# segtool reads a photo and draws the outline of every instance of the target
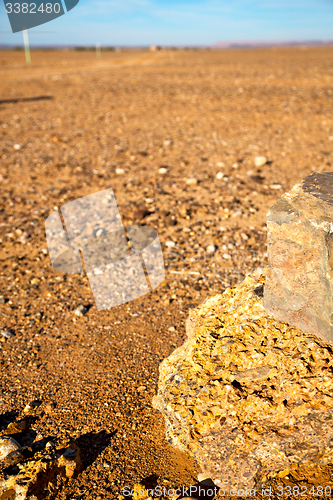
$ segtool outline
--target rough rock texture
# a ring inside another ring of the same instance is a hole
[[[268,237],[268,267],[264,298],[264,306],[278,319],[289,323],[305,331],[313,333],[328,341],[333,342],[333,172],[313,173],[295,186],[289,193],[285,193],[271,208],[267,215]]]
[[[54,485],[73,477],[81,468],[80,450],[76,444],[66,442],[56,445],[51,441],[42,439],[33,442],[28,446],[21,446],[10,434],[15,435],[19,441],[29,442],[30,435],[34,435],[29,426],[34,421],[28,417],[17,422],[10,423],[6,429],[0,432],[0,500],[44,500],[53,489]]]
[[[182,450],[191,452],[205,473],[220,487],[225,489],[260,486],[271,477],[287,475],[293,464],[329,464],[333,459],[333,386],[332,382],[333,352],[331,345],[286,323],[276,321],[263,307],[262,301],[265,272],[259,269],[236,288],[226,290],[223,294],[211,298],[190,313],[187,323],[188,340],[161,363],[158,395],[153,398],[153,406],[161,411],[166,419],[167,437],[170,443]]]

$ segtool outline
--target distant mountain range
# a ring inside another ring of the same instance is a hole
[[[277,46],[281,47],[288,46],[318,46],[333,45],[333,40],[299,40],[297,41],[245,41],[223,42],[217,42],[211,47],[216,48],[228,48],[265,47],[272,47]]]

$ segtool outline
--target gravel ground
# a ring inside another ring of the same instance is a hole
[[[83,471],[75,478],[47,489],[45,499],[117,499],[124,486],[138,484],[179,487],[194,484],[200,471],[189,456],[179,452],[166,443],[163,417],[150,404],[156,391],[159,363],[186,339],[184,326],[188,311],[207,298],[242,280],[246,274],[266,262],[266,212],[281,194],[312,172],[331,171],[333,136],[332,100],[333,48],[301,48],[287,49],[168,51],[152,53],[142,51],[104,52],[98,61],[93,52],[59,51],[32,51],[32,65],[25,66],[23,51],[0,51],[1,78],[0,87],[0,208],[1,246],[0,317],[1,375],[0,428],[20,418],[27,403],[39,400],[32,428],[37,439],[51,438],[55,442],[76,442],[82,451]],[[101,312],[96,309],[87,277],[54,272],[48,255],[43,222],[54,209],[82,196],[112,187],[124,225],[145,224],[158,230],[166,263],[166,280],[155,291],[130,303]],[[327,469],[305,479],[321,486],[327,476]],[[82,317],[74,313],[82,305],[88,309]]]

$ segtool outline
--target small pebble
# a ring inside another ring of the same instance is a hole
[[[80,316],[84,316],[86,313],[88,309],[84,306],[82,305],[78,307],[75,311],[75,315]]]
[[[15,150],[17,150],[21,149],[21,145],[19,144],[15,144],[14,147]]]
[[[197,179],[193,178],[190,178],[186,180],[186,184],[191,185],[196,185],[197,183]]]
[[[8,339],[12,338],[16,335],[15,334],[12,330],[6,329],[2,330],[0,331],[2,332],[0,332],[2,336]]]
[[[125,173],[125,170],[121,168],[116,168],[115,172],[116,172],[117,175],[121,175]]]
[[[208,255],[209,254],[213,254],[215,251],[216,250],[215,245],[209,245],[206,250],[207,250]]]
[[[50,402],[45,405],[45,412],[48,413],[52,413],[53,411],[56,407],[56,403],[52,402]]]
[[[209,476],[208,477],[206,473],[199,473],[197,477],[199,482],[203,481],[207,479],[210,479]]]
[[[164,174],[165,174],[169,171],[165,168],[161,167],[160,169],[159,167],[158,173],[163,175]]]
[[[26,405],[23,411],[24,413],[28,413],[35,408],[39,407],[41,405],[41,401],[37,400],[33,400],[35,401],[32,401]]]
[[[257,156],[256,158],[255,156],[254,163],[256,167],[260,167],[266,164],[267,160],[267,158],[263,156]]]
[[[139,386],[137,390],[139,392],[144,392],[146,390],[146,386],[142,385],[143,386]]]
[[[141,220],[146,217],[150,215],[151,213],[150,211],[145,208],[139,208],[139,209],[135,211],[133,215],[134,219],[139,220]]]
[[[223,179],[223,173],[222,172],[218,172],[216,175],[216,178],[219,180]]]
[[[6,301],[4,296],[0,296],[0,304],[5,304]]]
[[[166,242],[166,246],[169,248],[171,248],[175,247],[175,242],[170,240]]]

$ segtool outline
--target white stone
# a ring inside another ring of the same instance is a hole
[[[219,180],[223,179],[223,173],[222,172],[218,172],[216,175],[216,178]]]
[[[21,149],[21,145],[19,144],[15,144],[14,147],[15,150],[17,150]]]
[[[8,436],[4,436],[0,437],[0,461],[5,459],[11,452],[19,450],[21,447],[17,442],[16,440]]]
[[[193,178],[190,178],[186,180],[186,184],[191,185],[196,185],[197,183],[197,179]]]
[[[168,171],[166,168],[162,167],[160,169],[159,167],[158,173],[163,175],[167,173]]]
[[[121,168],[116,168],[116,170],[115,170],[117,175],[120,175],[125,173],[125,170]]]
[[[173,248],[175,246],[175,242],[171,240],[170,240],[166,242],[166,246],[170,248]]]
[[[256,167],[260,167],[266,164],[267,160],[267,158],[263,156],[257,156],[256,158],[255,156],[254,163]]]

